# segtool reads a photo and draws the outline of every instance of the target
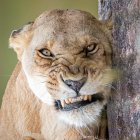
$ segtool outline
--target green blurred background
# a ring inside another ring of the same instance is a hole
[[[91,13],[96,17],[97,17],[97,13],[98,5],[97,7],[98,1],[98,0],[50,0],[4,0],[0,0],[0,104],[8,80],[17,62],[16,54],[15,54],[13,50],[8,48],[8,41],[11,31],[20,27],[29,21],[32,21],[45,10],[56,9],[68,9],[66,8],[75,9],[79,9],[87,11]]]

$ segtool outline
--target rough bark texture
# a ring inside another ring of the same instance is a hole
[[[108,19],[112,12],[113,28],[113,66],[121,70],[123,74],[120,80],[114,83],[114,88],[110,103],[108,105],[108,114],[109,136],[109,140],[140,140],[140,0],[99,0],[99,18],[105,20],[103,19]]]

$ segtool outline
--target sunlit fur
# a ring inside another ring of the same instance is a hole
[[[40,112],[40,122],[42,127],[41,131],[45,139],[49,139],[47,135],[48,127],[48,121],[54,121],[49,118],[55,111],[55,114],[58,126],[64,123],[67,127],[71,127],[76,129],[80,128],[97,127],[101,122],[101,113],[105,106],[110,95],[110,89],[112,81],[115,79],[115,71],[111,69],[111,44],[110,35],[106,24],[101,22],[96,19],[89,13],[77,10],[53,10],[48,12],[45,12],[38,17],[35,22],[24,26],[22,31],[16,35],[10,37],[10,46],[14,48],[22,65],[23,74],[25,74],[29,87],[33,93],[42,103],[44,107]],[[98,93],[102,93],[104,98],[102,102],[98,101],[94,103],[88,105],[75,110],[64,112],[59,110],[55,110],[54,104],[55,100],[63,100],[70,97],[75,97],[76,95],[75,91],[69,88],[63,81],[61,77],[65,80],[69,79],[74,80],[79,80],[86,77],[86,82],[80,90],[78,95],[92,95]],[[38,50],[43,49],[41,48],[46,48],[53,54],[54,58],[44,58],[40,55]],[[92,44],[97,44],[98,49],[95,53],[91,54],[86,54],[85,49]],[[46,111],[51,110],[47,116]]]

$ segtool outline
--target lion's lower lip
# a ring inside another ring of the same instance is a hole
[[[92,95],[92,100],[91,101],[87,100],[78,101],[73,103],[65,104],[63,107],[60,100],[56,100],[55,102],[55,106],[57,110],[66,111],[70,111],[74,109],[78,109],[79,108],[90,104],[97,101],[102,101],[103,99],[103,95],[101,93],[97,93],[97,94]]]

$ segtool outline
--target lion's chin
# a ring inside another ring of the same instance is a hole
[[[100,119],[101,109],[102,111],[103,106],[104,105],[102,105],[98,102],[94,103],[92,103],[88,105],[81,107],[77,109],[73,109],[69,111],[59,111],[58,114],[59,119],[68,125],[75,127],[87,127],[88,125],[97,124],[99,119]]]

